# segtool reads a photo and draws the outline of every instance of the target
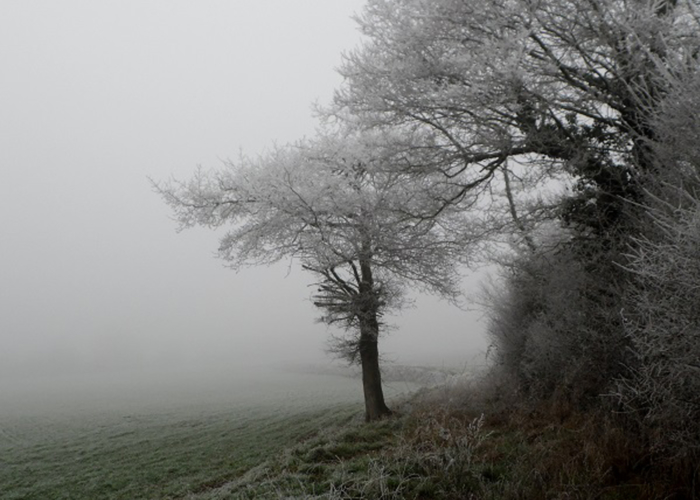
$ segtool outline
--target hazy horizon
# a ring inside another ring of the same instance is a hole
[[[324,351],[328,333],[309,299],[311,278],[290,262],[233,273],[214,257],[218,234],[200,229],[177,233],[167,207],[152,189],[148,179],[186,178],[198,166],[216,168],[242,151],[253,156],[275,143],[285,143],[314,134],[313,102],[327,103],[342,79],[335,71],[343,53],[361,41],[350,15],[362,9],[363,0],[290,2],[271,0],[252,2],[199,1],[103,2],[73,0],[57,3],[46,0],[34,2],[10,1],[0,4],[0,57],[4,71],[0,144],[0,226],[3,236],[0,251],[0,379],[7,381],[56,375],[181,370],[194,373],[217,367],[330,362]],[[418,297],[415,307],[390,320],[396,327],[381,339],[380,349],[387,361],[405,364],[461,365],[487,348],[478,312],[465,312],[431,297]],[[464,285],[474,291],[474,279]]]

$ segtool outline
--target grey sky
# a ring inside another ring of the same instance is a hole
[[[200,229],[177,234],[163,201],[151,191],[147,178],[187,177],[197,165],[219,167],[222,159],[236,157],[240,150],[253,155],[276,141],[281,144],[313,133],[312,102],[327,102],[341,81],[335,70],[342,54],[360,41],[350,14],[361,10],[362,0],[321,0],[75,1],[2,0],[0,10],[0,375],[155,365],[168,366],[254,362],[267,358],[290,363],[322,357],[327,327],[313,322],[317,314],[309,300],[309,277],[287,265],[251,269],[235,274],[213,257],[218,235]],[[398,327],[383,343],[387,358],[401,362],[453,362],[485,347],[477,317],[426,297],[395,322]]]

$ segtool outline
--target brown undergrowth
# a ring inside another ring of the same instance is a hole
[[[518,499],[691,499],[700,498],[700,465],[693,459],[670,460],[665,456],[656,454],[652,446],[653,440],[639,426],[635,416],[615,411],[604,401],[588,410],[581,410],[556,398],[544,401],[525,402],[520,395],[501,390],[488,378],[445,397],[447,393],[423,396],[422,408],[412,418],[422,421],[421,412],[446,412],[453,418],[469,421],[478,418],[483,419],[481,432],[486,434],[471,460],[483,471],[479,498]]]

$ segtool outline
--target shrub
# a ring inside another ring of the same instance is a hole
[[[626,295],[624,327],[634,354],[630,376],[620,380],[617,394],[648,439],[653,451],[674,462],[699,460],[700,455],[700,145],[697,138],[700,133],[700,76],[695,65],[681,65],[663,73],[669,81],[669,92],[661,97],[653,124],[657,133],[656,140],[649,145],[656,160],[655,169],[643,179],[647,197],[639,208],[638,226],[640,235],[632,244],[628,255],[630,280]],[[697,465],[691,474],[700,475]]]
[[[517,255],[508,267],[501,287],[489,297],[490,307],[488,333],[491,338],[496,367],[512,380],[521,395],[530,400],[556,399],[577,405],[586,404],[608,390],[611,383],[622,372],[626,354],[626,343],[620,313],[621,305],[620,270],[612,263],[615,257],[611,251],[597,248],[592,243],[568,238],[562,230],[555,239],[539,246],[537,251]]]
[[[631,282],[627,292],[627,311],[625,329],[632,345],[634,356],[634,368],[630,376],[620,381],[618,393],[627,408],[639,417],[640,422],[648,432],[653,448],[668,457],[700,456],[700,201],[696,200],[680,208],[675,208],[660,202],[649,208],[655,230],[648,236],[638,239],[630,255]]]

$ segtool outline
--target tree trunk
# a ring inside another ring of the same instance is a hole
[[[360,339],[359,346],[366,413],[364,418],[367,422],[380,419],[391,414],[391,410],[386,406],[382,389],[379,362],[378,340],[379,326],[378,318],[379,302],[374,289],[374,284],[371,267],[368,259],[360,259],[360,266],[361,280],[359,284],[360,308],[359,320],[360,324]]]
[[[377,337],[377,327],[373,328],[371,324],[367,324],[363,321],[361,326],[360,343],[359,347],[362,370],[362,376],[365,406],[365,419],[367,422],[380,419],[391,414],[391,410],[386,406],[383,393],[379,364],[379,357]],[[379,327],[375,315],[374,324]],[[366,323],[372,323],[371,320]]]

